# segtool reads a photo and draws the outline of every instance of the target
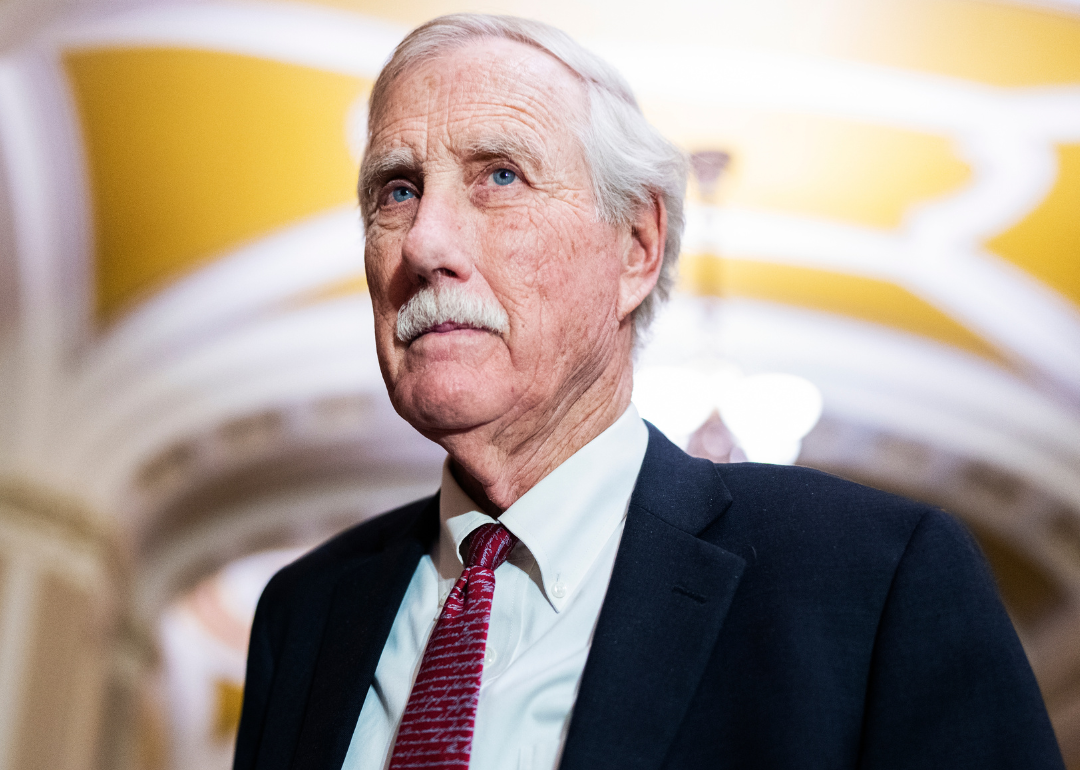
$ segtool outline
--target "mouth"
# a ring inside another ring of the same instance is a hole
[[[488,329],[480,326],[470,324],[449,321],[437,324],[421,331],[417,336],[410,340],[410,344],[425,336],[433,334],[437,335],[446,334],[459,331],[472,331],[490,333],[495,333]]]

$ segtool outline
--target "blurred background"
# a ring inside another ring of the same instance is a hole
[[[981,541],[1039,680],[1070,768],[1080,768],[1080,1],[1050,0],[680,0],[634,5],[612,0],[233,2],[158,0],[0,0],[0,769],[212,770],[229,766],[242,695],[246,639],[257,596],[272,573],[316,542],[368,516],[435,490],[443,452],[414,433],[389,407],[375,360],[354,181],[365,138],[366,96],[380,66],[408,28],[457,9],[512,13],[554,22],[615,64],[631,81],[649,118],[693,157],[688,228],[678,290],[639,356],[635,400],[644,414],[692,452],[715,459],[797,462],[942,506],[962,518]]]

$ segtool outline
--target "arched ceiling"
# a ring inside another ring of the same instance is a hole
[[[825,2],[738,4],[676,3],[659,16],[619,13],[605,2],[544,5],[542,16],[585,38],[627,71],[651,120],[686,150],[721,149],[732,159],[711,201],[731,218],[760,214],[772,220],[738,227],[711,225],[711,206],[692,208],[682,285],[697,294],[765,299],[857,318],[932,339],[991,360],[1029,365],[1080,393],[1080,353],[1062,359],[1060,340],[1080,339],[1080,252],[1077,248],[1076,173],[1080,120],[1073,113],[1080,73],[1080,19],[1033,6],[951,0],[865,3]],[[350,205],[363,124],[363,101],[379,62],[406,26],[461,6],[447,1],[394,6],[350,0],[331,4],[190,7],[148,3],[139,11],[68,29],[54,38],[82,140],[92,241],[92,304],[99,327],[106,327],[180,279],[250,243],[332,208]],[[1011,287],[1016,323],[985,304],[956,297],[958,280]],[[367,36],[358,43],[310,36],[342,19]],[[866,233],[882,242],[860,254],[838,256]],[[1053,330],[1027,311],[1054,299]],[[768,241],[784,232],[803,245],[788,254]],[[538,12],[527,4],[490,3],[492,10]],[[1026,97],[1041,101],[1003,126],[999,116],[1023,111]],[[307,45],[286,35],[288,26],[307,27]],[[948,260],[952,269],[926,269],[930,259]],[[350,46],[368,49],[350,59]],[[690,200],[705,203],[692,185]]]
[[[365,97],[383,60],[408,27],[434,15],[467,7],[447,0],[392,6],[362,0],[322,3],[86,2],[79,14],[56,11],[21,45],[10,46],[0,72],[0,129],[11,168],[11,210],[23,229],[45,232],[35,252],[13,242],[6,260],[37,280],[32,306],[40,321],[32,350],[54,349],[55,360],[21,385],[40,402],[43,459],[51,443],[62,447],[49,472],[72,473],[101,461],[116,472],[92,474],[105,500],[149,457],[188,430],[208,430],[244,402],[331,397],[358,379],[378,389],[370,344],[358,342],[365,306],[361,234],[352,191],[364,137]],[[1080,398],[1080,154],[1080,12],[1026,4],[964,0],[672,3],[661,13],[627,13],[608,0],[585,3],[473,3],[468,8],[535,15],[566,28],[618,66],[632,83],[649,118],[687,152],[722,151],[731,158],[716,186],[692,182],[679,286],[684,296],[721,300],[736,328],[740,318],[773,319],[781,326],[753,352],[730,346],[745,366],[799,367],[782,338],[825,340],[877,340],[881,349],[921,350],[921,376],[933,378],[945,357],[980,373],[987,367],[1070,415]],[[714,332],[685,329],[688,350]],[[301,329],[324,329],[317,347],[298,337]],[[1048,435],[1071,423],[1046,419]],[[133,443],[106,453],[125,434]],[[67,381],[38,387],[50,375]],[[72,419],[85,426],[73,438]]]

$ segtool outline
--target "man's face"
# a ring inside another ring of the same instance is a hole
[[[374,309],[377,349],[384,378],[396,409],[418,429],[433,438],[490,424],[498,431],[529,428],[565,411],[617,356],[628,357],[632,331],[619,302],[623,258],[631,241],[630,229],[599,222],[585,158],[575,130],[586,111],[585,89],[561,63],[537,49],[506,40],[479,40],[406,72],[393,84],[372,131],[365,167],[376,168],[367,234],[366,271]],[[397,337],[398,314],[407,301],[428,286],[437,292],[454,288],[504,310],[508,323],[502,332],[444,324],[405,341]]]

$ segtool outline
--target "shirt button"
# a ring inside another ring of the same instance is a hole
[[[564,598],[567,592],[566,586],[562,583],[558,581],[552,584],[551,589],[552,596],[557,599]]]
[[[487,649],[485,653],[484,662],[485,665],[489,665],[493,664],[496,660],[497,656],[496,652],[492,649]]]

